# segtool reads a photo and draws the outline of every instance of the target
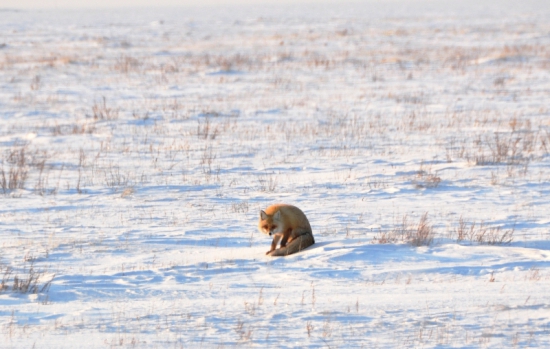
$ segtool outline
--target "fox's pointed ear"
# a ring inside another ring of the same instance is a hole
[[[278,211],[274,214],[273,219],[275,220],[279,220],[281,215],[281,213],[282,212]]]
[[[260,218],[263,220],[267,219],[268,215],[262,210],[260,212]]]

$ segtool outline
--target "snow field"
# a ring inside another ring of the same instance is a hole
[[[550,27],[547,6],[508,9],[489,4],[448,10],[432,7],[353,6],[315,7],[84,11],[1,11],[0,65],[0,336],[5,347],[136,347],[140,348],[193,347],[375,347],[546,347],[550,342],[548,310],[549,263],[550,113],[548,108]],[[301,253],[283,258],[266,258],[270,240],[256,230],[258,211],[277,201],[296,204],[308,215],[317,244]]]

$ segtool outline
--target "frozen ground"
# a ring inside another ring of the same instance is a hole
[[[160,348],[303,347],[322,348],[473,347],[550,347],[550,103],[550,12],[548,2],[463,4],[454,8],[421,1],[381,5],[373,2],[344,6],[88,11],[0,11],[0,278],[0,340],[3,348],[81,348],[116,347]],[[284,258],[265,257],[271,240],[255,230],[259,210],[275,202],[293,203],[303,209],[311,221],[317,244],[304,252]]]

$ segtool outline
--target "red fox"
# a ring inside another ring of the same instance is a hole
[[[269,206],[265,211],[260,211],[258,227],[261,232],[274,237],[270,249],[266,254],[272,256],[286,256],[300,251],[314,244],[315,243],[309,221],[303,212],[298,208],[294,206],[285,204],[277,204]],[[279,249],[276,249],[279,240],[281,240]]]

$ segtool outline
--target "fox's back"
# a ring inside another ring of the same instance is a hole
[[[268,207],[265,211],[266,215],[273,216],[279,210],[281,215],[281,220],[284,224],[286,229],[292,228],[293,229],[300,228],[305,231],[312,232],[310,224],[305,214],[297,207],[291,205],[285,204],[275,204]]]

